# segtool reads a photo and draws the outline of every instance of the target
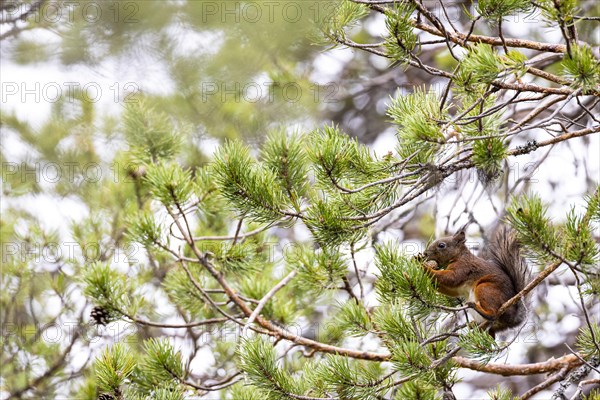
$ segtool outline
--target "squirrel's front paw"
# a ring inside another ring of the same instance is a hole
[[[437,262],[433,260],[428,260],[424,254],[420,253],[415,256],[414,257],[415,260],[419,262],[422,266],[432,270],[436,270],[440,268]]]

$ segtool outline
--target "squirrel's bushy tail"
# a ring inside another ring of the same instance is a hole
[[[519,292],[529,283],[531,275],[525,260],[521,255],[521,246],[517,239],[516,234],[512,229],[501,224],[496,230],[489,243],[488,250],[488,255],[491,260],[504,270],[511,280],[514,286],[515,294]],[[507,310],[506,314],[510,314],[511,318],[502,318],[506,328],[513,327],[520,325],[525,320],[527,312],[528,296],[516,303],[514,312]]]

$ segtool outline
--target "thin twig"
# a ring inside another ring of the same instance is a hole
[[[541,391],[549,387],[553,384],[563,379],[570,370],[568,366],[562,367],[562,369],[539,384],[531,388],[524,393],[519,397],[519,400],[525,400],[531,397]]]
[[[257,306],[249,317],[244,328],[242,332],[242,337],[246,337],[248,327],[253,323],[264,307],[267,303],[273,296],[296,276],[298,270],[293,270],[267,293],[260,301]]]

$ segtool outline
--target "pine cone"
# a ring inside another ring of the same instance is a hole
[[[115,400],[115,397],[112,395],[107,393],[103,393],[98,396],[97,400]]]
[[[90,316],[94,321],[97,325],[101,325],[103,326],[110,322],[110,314],[107,310],[100,306],[95,306],[92,310],[90,314]]]

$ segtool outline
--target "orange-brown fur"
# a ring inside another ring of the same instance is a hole
[[[441,238],[433,242],[425,252],[426,259],[435,261],[439,269],[435,269],[426,263],[422,265],[437,283],[437,287],[440,292],[448,296],[466,298],[468,304],[486,319],[494,321],[489,331],[492,336],[499,331],[519,325],[524,318],[524,308],[519,304],[513,306],[497,318],[499,308],[521,289],[523,279],[515,279],[516,273],[508,274],[507,269],[521,267],[521,265],[503,265],[510,263],[504,260],[515,260],[515,264],[520,263],[521,258],[518,254],[518,246],[510,240],[503,240],[508,244],[503,251],[517,252],[509,257],[493,257],[489,261],[472,254],[466,246],[464,232],[459,232],[453,236]],[[492,256],[503,249],[496,249]]]

